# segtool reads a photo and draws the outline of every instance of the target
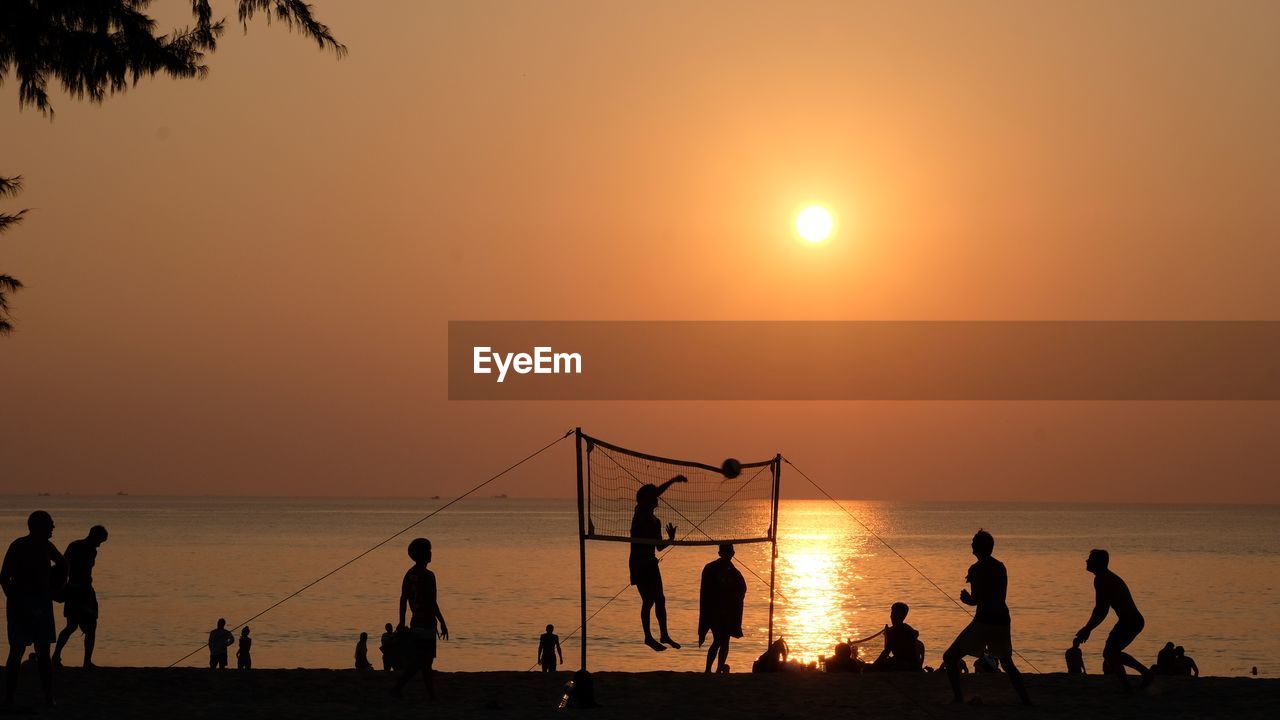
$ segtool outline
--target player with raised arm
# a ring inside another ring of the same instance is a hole
[[[664,644],[679,649],[680,645],[669,636],[663,585],[656,552],[666,548],[675,537],[676,526],[669,522],[666,527],[667,539],[664,543],[661,522],[655,514],[660,497],[672,484],[688,482],[684,475],[678,475],[658,486],[646,483],[636,493],[636,505],[630,529],[630,538],[649,542],[631,542],[629,560],[630,582],[636,586],[642,600],[641,620],[646,644],[655,651],[665,651]],[[659,640],[655,640],[651,632],[650,616],[651,608],[657,616],[660,632]]]

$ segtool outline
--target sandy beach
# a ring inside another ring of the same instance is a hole
[[[1029,709],[1018,704],[1003,675],[966,676],[966,691],[983,699],[983,707],[949,706],[946,678],[940,675],[831,675],[816,673],[704,675],[693,673],[597,673],[599,707],[586,713],[595,718],[804,718],[827,717],[892,718],[977,717],[1092,718],[1271,718],[1280,697],[1280,680],[1244,678],[1161,678],[1151,690],[1124,697],[1110,677],[1072,677],[1062,674],[1027,675],[1027,684],[1037,705]],[[570,673],[547,675],[532,672],[438,673],[438,701],[428,705],[420,685],[410,685],[402,701],[388,695],[389,677],[381,673],[308,669],[211,672],[201,669],[100,668],[91,674],[69,667],[58,674],[59,706],[39,715],[63,718],[306,718],[329,717],[542,718],[564,714],[554,709]],[[23,676],[20,702],[38,709],[35,673],[29,669]]]

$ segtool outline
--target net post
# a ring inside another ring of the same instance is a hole
[[[584,495],[583,454],[583,434],[580,427],[575,427],[576,451],[577,491],[577,505],[579,525],[580,573],[580,615],[581,637],[581,670],[585,671],[587,667],[587,609],[586,586],[586,547],[585,543],[586,529]]]
[[[770,590],[768,628],[768,646],[772,646],[774,633],[775,576],[777,553],[778,506],[780,499],[780,479],[782,463],[782,455],[776,454],[774,461],[774,472],[772,498],[770,534],[771,542],[770,578],[769,582]]]

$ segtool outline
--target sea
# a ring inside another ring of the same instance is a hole
[[[207,665],[206,635],[220,617],[234,628],[249,619],[255,667],[351,668],[359,633],[369,632],[370,658],[378,664],[378,640],[386,623],[395,623],[401,578],[411,564],[405,551],[409,539],[427,536],[433,545],[440,604],[450,636],[439,644],[437,668],[446,671],[529,670],[535,666],[538,637],[551,623],[562,642],[567,669],[579,668],[584,638],[589,670],[701,671],[705,658],[696,634],[699,572],[717,554],[714,546],[678,546],[667,551],[661,565],[672,637],[684,647],[657,653],[642,644],[639,595],[629,586],[626,543],[586,542],[586,632],[580,628],[580,565],[577,510],[574,499],[467,498],[415,526],[449,499],[69,497],[0,497],[0,537],[4,543],[25,533],[25,518],[33,509],[49,510],[56,522],[54,541],[60,548],[102,523],[111,535],[99,554],[94,576],[101,607],[95,663],[116,666]],[[795,658],[808,663],[830,654],[837,641],[865,639],[883,629],[892,602],[906,602],[931,666],[970,618],[955,601],[964,586],[972,533],[984,527],[996,537],[995,555],[1008,567],[1013,639],[1024,672],[1062,672],[1064,652],[1093,607],[1092,577],[1083,567],[1090,548],[1106,548],[1147,621],[1131,652],[1148,663],[1167,640],[1183,646],[1207,675],[1280,675],[1280,506],[1109,505],[997,503],[943,504],[785,499],[780,506],[776,561],[768,544],[740,544],[736,560],[748,582],[743,639],[733,641],[728,663],[742,673],[766,647],[770,623]],[[1097,672],[1110,617],[1084,647],[1088,672]],[[874,659],[883,643],[874,637],[858,647],[863,659]],[[64,657],[78,665],[82,640],[76,636]]]

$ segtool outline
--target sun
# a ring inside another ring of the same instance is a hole
[[[802,239],[810,243],[816,244],[825,241],[832,233],[834,226],[834,219],[830,211],[820,205],[813,205],[805,208],[798,214],[795,224],[796,230]]]

